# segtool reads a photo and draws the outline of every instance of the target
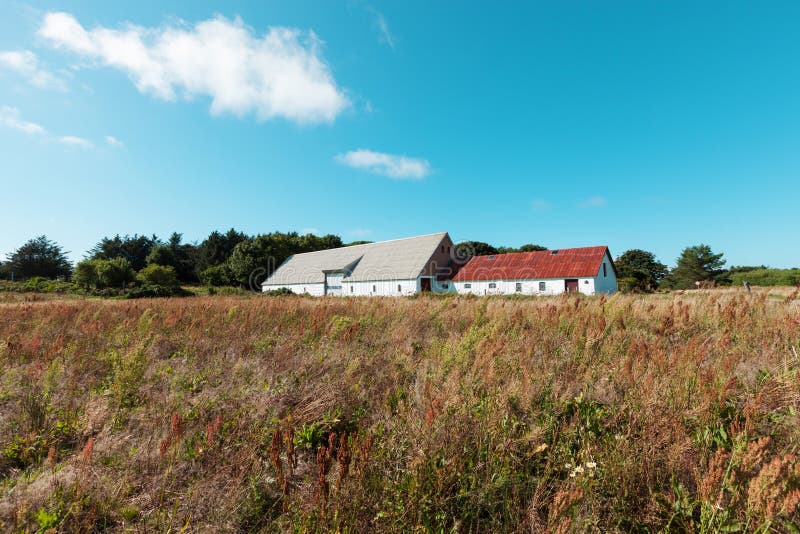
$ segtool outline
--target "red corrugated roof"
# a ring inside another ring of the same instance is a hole
[[[597,275],[607,250],[607,246],[599,246],[556,250],[475,256],[465,264],[453,278],[454,281],[516,279],[539,279],[562,278],[593,277]],[[612,262],[610,267],[614,269]]]

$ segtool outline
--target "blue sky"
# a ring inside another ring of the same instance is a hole
[[[608,243],[614,254],[643,247],[671,265],[684,246],[707,243],[734,264],[800,265],[800,35],[798,2],[440,2],[293,1],[223,2],[24,2],[0,0],[0,181],[4,199],[0,213],[0,257],[39,233],[58,241],[77,259],[104,235],[183,232],[186,241],[202,240],[211,230],[234,227],[251,234],[291,230],[341,234],[345,240],[381,240],[446,230],[457,240],[479,240],[509,247],[531,242],[557,248]]]

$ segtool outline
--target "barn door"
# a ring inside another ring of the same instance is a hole
[[[565,282],[565,286],[566,292],[570,293],[573,292],[577,292],[579,287],[579,281],[576,279],[566,279]]]
[[[431,279],[429,278],[422,278],[420,279],[421,285],[421,291],[423,292],[427,292],[431,291]]]

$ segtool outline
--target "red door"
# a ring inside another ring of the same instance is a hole
[[[577,292],[579,287],[579,283],[577,279],[566,279],[565,282],[565,286],[566,292],[570,293],[573,292]]]

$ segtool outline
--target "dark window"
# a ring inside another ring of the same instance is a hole
[[[441,245],[441,252],[444,253],[445,251],[445,246],[443,245]]]
[[[449,286],[450,285],[446,282],[442,284],[442,287],[445,289],[447,289]]]
[[[522,283],[518,282],[517,281],[515,288],[516,292],[522,292]]]
[[[451,247],[449,245],[447,248],[447,252],[449,255],[451,251]]]
[[[491,255],[487,258],[490,260],[496,259],[495,258],[495,256],[493,255]]]
[[[603,272],[603,276],[606,277],[607,275],[607,268],[605,263],[602,264]]]
[[[354,291],[354,286],[351,285],[350,288],[350,292],[353,293]]]
[[[467,289],[471,288],[471,283],[465,283],[464,286],[465,289]]]
[[[401,286],[401,284],[398,284],[397,288],[398,292],[401,292],[402,291]]]
[[[488,289],[492,289],[496,288],[496,283],[489,283],[488,287],[490,288]]]
[[[376,285],[373,285],[372,288],[373,293],[377,292],[376,291]]]
[[[544,291],[546,290],[546,283],[544,282],[539,282],[539,291],[543,292]]]

